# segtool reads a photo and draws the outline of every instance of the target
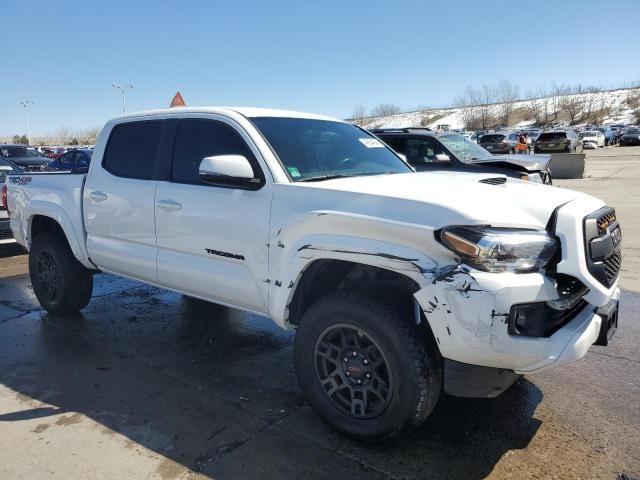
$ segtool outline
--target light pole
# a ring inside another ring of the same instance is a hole
[[[35,104],[33,101],[32,101],[27,100],[23,101],[18,102],[23,106],[25,115],[27,134],[28,144],[31,145],[30,128],[29,124],[28,111],[28,107]]]
[[[126,114],[126,93],[125,93],[127,88],[132,89],[135,87],[131,84],[123,85],[112,83],[112,87],[113,87],[121,91],[122,96],[123,114]]]

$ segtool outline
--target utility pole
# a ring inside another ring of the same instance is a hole
[[[131,84],[121,85],[120,84],[112,83],[112,87],[117,89],[121,91],[122,97],[123,114],[126,114],[126,89],[133,89],[135,85]]]
[[[26,100],[24,101],[20,101],[19,103],[23,106],[25,115],[25,118],[27,133],[28,144],[31,145],[30,129],[29,122],[28,111],[28,107],[35,104],[33,101]]]

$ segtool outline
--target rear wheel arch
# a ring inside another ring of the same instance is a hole
[[[92,269],[96,269],[89,259],[84,244],[84,238],[79,238],[77,233],[64,211],[54,209],[50,211],[43,211],[37,208],[28,218],[28,222],[26,230],[26,247],[30,250],[33,244],[35,237],[44,233],[50,233],[61,237],[68,245],[76,259],[87,268]]]
[[[29,224],[29,229],[28,233],[29,243],[32,244],[35,237],[43,233],[47,232],[63,238],[69,243],[67,236],[59,222],[51,217],[37,214],[31,217]]]

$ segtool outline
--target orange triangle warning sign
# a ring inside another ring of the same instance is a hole
[[[170,104],[170,108],[179,107],[183,107],[187,106],[180,92],[178,91],[173,98]]]

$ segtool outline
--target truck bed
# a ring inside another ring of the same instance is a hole
[[[30,236],[31,224],[35,216],[42,215],[52,217],[61,225],[68,237],[73,236],[76,242],[69,241],[78,259],[87,258],[84,239],[85,235],[83,219],[82,198],[86,174],[71,174],[67,172],[29,172],[24,174],[8,176],[6,180],[11,229],[17,242],[29,250],[31,242]]]

